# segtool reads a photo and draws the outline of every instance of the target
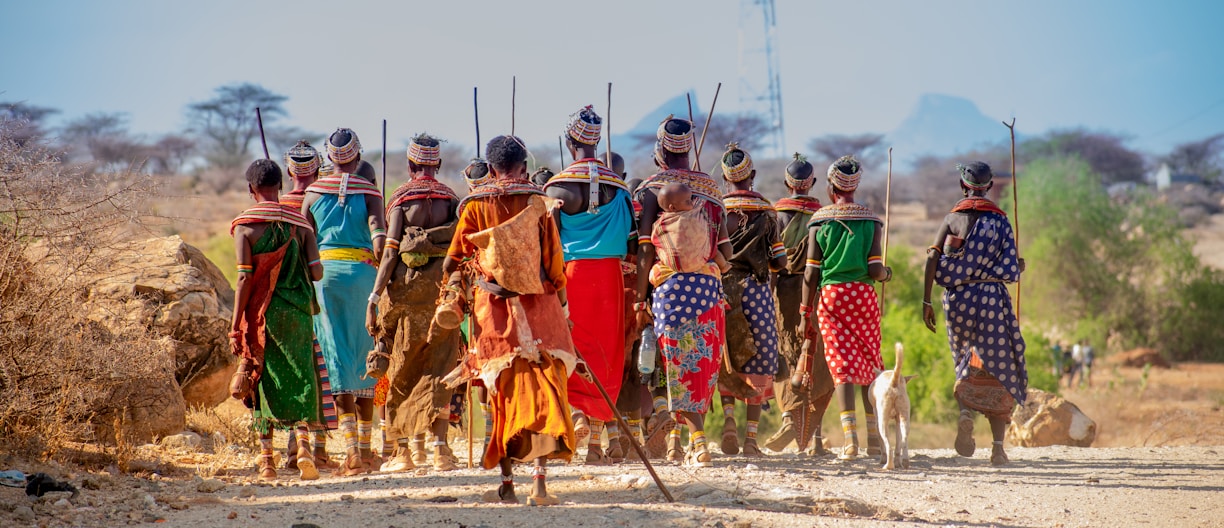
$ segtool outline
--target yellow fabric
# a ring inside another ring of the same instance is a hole
[[[320,260],[332,260],[362,262],[371,261],[375,260],[375,256],[371,250],[362,248],[338,248],[336,249],[328,249],[320,251]]]

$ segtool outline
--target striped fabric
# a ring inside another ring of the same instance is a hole
[[[722,193],[717,184],[711,177],[704,173],[682,169],[670,169],[651,176],[641,184],[635,194],[634,198],[639,201],[647,190],[657,193],[661,188],[671,183],[680,183],[689,187],[692,193],[718,206],[719,209],[723,209]]]
[[[734,191],[723,196],[722,198],[724,205],[728,211],[773,211],[774,209],[771,203],[759,193],[752,191]]]
[[[237,226],[242,225],[278,222],[283,222],[314,231],[313,227],[305,217],[298,211],[277,202],[260,202],[245,211],[232,221],[230,231],[231,237]]]
[[[782,212],[797,212],[809,214],[814,213],[821,208],[820,201],[814,197],[803,195],[793,195],[793,196],[779,200],[774,205],[775,210]]]
[[[307,188],[307,192],[322,194],[345,195],[357,194],[372,195],[381,198],[382,196],[378,186],[352,174],[334,174],[321,178]]]
[[[425,176],[418,176],[400,186],[394,191],[386,208],[387,212],[409,201],[434,199],[458,201],[459,199],[456,193],[448,186],[431,177]]]
[[[821,224],[829,221],[836,220],[846,221],[853,220],[869,220],[878,223],[883,223],[870,209],[863,205],[855,203],[843,203],[841,204],[833,204],[821,207],[813,215],[809,223],[809,226]]]
[[[563,182],[578,183],[590,183],[590,167],[594,162],[601,185],[610,185],[628,192],[628,187],[619,175],[608,168],[601,160],[593,158],[586,158],[575,161],[559,173],[552,176],[544,186],[545,190],[552,185]]]
[[[334,397],[331,392],[331,385],[328,372],[322,350],[316,337],[313,341],[313,351],[319,378],[322,397],[322,407],[326,425],[326,429],[331,430],[338,428],[338,417]]]

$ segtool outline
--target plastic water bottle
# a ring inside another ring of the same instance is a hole
[[[638,371],[644,375],[649,375],[654,372],[658,350],[657,337],[653,329],[653,325],[649,325],[641,332],[641,339],[639,351]]]

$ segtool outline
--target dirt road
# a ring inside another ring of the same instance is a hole
[[[75,475],[93,479],[72,504],[35,504],[38,524],[108,526],[162,521],[166,526],[255,527],[308,523],[322,527],[449,526],[454,527],[647,526],[694,527],[967,525],[972,526],[1219,526],[1224,515],[1224,448],[1011,448],[1012,465],[1002,468],[991,468],[982,449],[974,459],[959,458],[949,450],[917,450],[911,468],[890,473],[865,460],[844,463],[787,453],[760,459],[716,457],[716,468],[695,470],[663,465],[658,470],[679,502],[666,505],[641,465],[625,464],[610,467],[558,466],[551,469],[550,487],[564,502],[562,506],[545,508],[480,504],[477,497],[498,482],[494,472],[462,470],[441,475],[430,473],[323,479],[306,485],[284,477],[278,484],[254,484],[249,476],[222,477],[224,489],[204,494],[199,479],[153,479]],[[0,526],[18,520],[6,509],[29,503],[15,488],[0,489]],[[517,480],[521,499],[525,495],[529,479],[523,470]]]

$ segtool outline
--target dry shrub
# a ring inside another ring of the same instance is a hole
[[[233,412],[224,405],[214,407],[194,406],[187,411],[186,419],[188,428],[213,442],[215,451],[220,453],[222,447],[216,444],[222,443],[227,445],[231,444],[251,449],[257,446],[252,427],[252,418],[250,412],[243,409],[237,412]],[[223,440],[218,442],[217,433]]]
[[[163,381],[167,372],[173,373],[172,356],[166,353],[166,343],[139,331],[117,334],[87,320],[82,304],[87,291],[83,276],[111,266],[115,253],[106,251],[140,226],[140,200],[153,190],[149,178],[132,174],[98,175],[64,164],[40,144],[18,141],[23,123],[0,121],[0,453],[53,456],[70,441],[94,440],[111,434],[123,441],[124,430],[114,431],[116,422],[130,427],[137,418],[157,411],[165,403],[145,389]]]

